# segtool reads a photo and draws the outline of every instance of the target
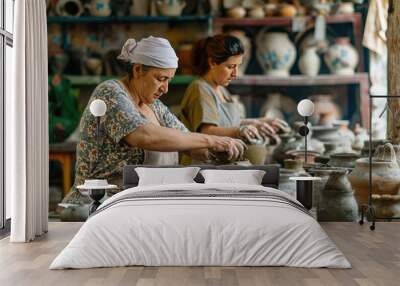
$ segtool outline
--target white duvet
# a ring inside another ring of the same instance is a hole
[[[135,265],[158,266],[279,266],[351,268],[350,264],[320,226],[310,215],[296,207],[274,198],[278,196],[299,204],[281,191],[260,186],[229,184],[178,184],[180,185],[145,186],[128,189],[106,200],[99,208],[97,213],[86,221],[72,240],[51,264],[50,269],[108,267]],[[140,192],[163,191],[176,190],[204,193],[211,192],[236,191],[242,193],[254,191],[263,191],[272,196],[272,199],[248,197],[203,197],[180,196],[168,198],[147,198],[120,200]]]

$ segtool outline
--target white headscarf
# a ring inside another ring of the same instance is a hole
[[[136,63],[145,65],[153,67],[164,68],[178,68],[178,59],[174,50],[167,39],[156,37],[151,36],[141,40],[137,42],[133,39],[128,39],[124,45],[119,56],[117,58],[123,61],[130,63]]]

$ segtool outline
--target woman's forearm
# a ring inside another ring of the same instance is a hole
[[[193,149],[210,148],[211,146],[210,138],[206,135],[197,133],[185,133],[179,130],[155,125],[155,124],[150,123],[143,126],[139,127],[133,132],[127,135],[124,139],[129,145],[140,148],[153,151],[162,151],[166,152],[175,151],[185,151]]]
[[[205,134],[221,136],[225,136],[233,138],[240,138],[240,133],[239,128],[235,127],[220,127],[213,125],[204,125],[200,127],[200,132]]]

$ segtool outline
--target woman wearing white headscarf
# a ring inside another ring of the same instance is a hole
[[[159,99],[163,94],[167,93],[169,81],[173,78],[178,64],[178,59],[169,42],[165,39],[150,36],[138,42],[130,38],[125,44],[118,58],[129,65],[128,74],[119,80],[107,80],[96,87],[82,116],[80,124],[80,140],[77,147],[77,155],[75,185],[82,184],[87,178],[105,179],[121,187],[123,166],[130,164],[170,165],[178,163],[178,152],[184,152],[198,159],[207,159],[208,151],[227,152],[233,159],[241,156],[245,147],[243,142],[226,137],[208,135],[197,133],[191,133],[169,110]],[[106,113],[101,119],[102,136],[98,145],[95,134],[96,126],[95,118],[89,111],[90,103],[96,99],[101,99],[106,103],[107,109]]]

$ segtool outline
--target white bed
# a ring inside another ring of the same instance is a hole
[[[73,239],[51,264],[50,269],[108,267],[135,265],[158,266],[276,266],[350,268],[350,264],[320,226],[297,201],[278,190],[264,186],[229,184],[192,184],[141,186],[130,188],[106,200],[81,228]]]

